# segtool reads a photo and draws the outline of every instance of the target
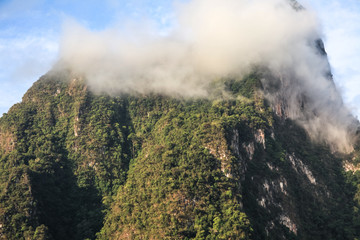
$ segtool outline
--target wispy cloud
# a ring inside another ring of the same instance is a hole
[[[9,107],[15,103],[20,101],[23,94],[32,84],[36,80],[43,74],[49,70],[56,59],[58,48],[57,40],[52,34],[47,35],[30,36],[28,35],[22,37],[18,36],[13,38],[1,39],[0,37],[0,77],[1,87],[0,94],[1,98],[0,103],[0,113],[6,112]]]
[[[40,0],[21,1],[16,0],[0,3],[0,81],[1,85],[0,96],[0,113],[6,112],[9,107],[15,103],[20,101],[23,94],[31,85],[40,76],[48,71],[56,58],[58,49],[58,35],[50,28],[48,28],[51,21],[42,21],[47,17],[39,13],[41,4],[44,2]]]
[[[21,16],[22,15],[27,14],[31,14],[33,9],[41,4],[42,0],[29,0],[25,1],[19,0],[13,0],[9,1],[5,1],[2,3],[0,3],[0,19],[2,20]]]
[[[38,77],[50,68],[57,55],[58,37],[63,16],[70,16],[80,23],[86,23],[85,35],[96,38],[92,31],[99,31],[109,26],[120,27],[119,21],[122,25],[125,19],[138,20],[145,16],[154,20],[156,29],[163,35],[170,35],[174,16],[173,12],[169,10],[173,1],[159,0],[155,1],[145,0],[126,1],[122,0],[108,0],[104,2],[90,0],[85,3],[79,1],[61,0],[48,1],[42,0],[12,0],[0,3],[0,82],[2,87],[0,91],[0,111],[3,112],[14,103],[20,101],[22,95]],[[335,79],[343,91],[346,101],[350,103],[352,107],[360,106],[360,71],[358,67],[360,63],[360,32],[358,23],[360,22],[360,8],[358,0],[320,0],[311,2],[320,14],[324,27],[326,45],[329,55]],[[255,26],[248,31],[254,33],[243,37],[239,34],[234,37],[233,33],[227,35],[229,26],[239,27],[235,21],[224,22],[218,29],[222,34],[211,35],[214,24],[218,27],[221,14],[209,13],[210,23],[205,25],[198,23],[202,18],[191,20],[193,9],[200,9],[194,4],[186,9],[183,21],[187,27],[186,31],[193,29],[197,33],[202,33],[193,39],[179,39],[175,37],[174,41],[166,41],[167,45],[157,41],[162,48],[175,49],[167,57],[176,55],[179,61],[190,51],[193,56],[198,57],[211,53],[213,57],[207,57],[200,61],[195,61],[207,65],[215,64],[209,68],[213,71],[220,71],[218,61],[222,62],[230,59],[232,63],[241,61],[241,56],[246,56],[246,60],[257,58],[253,55],[267,46],[277,43],[277,35],[273,32],[278,30],[273,26],[263,27],[266,31],[254,32]],[[267,10],[261,15],[258,10],[252,19],[257,19],[259,23],[269,24],[272,17]],[[254,43],[254,39],[259,47],[254,51],[238,54],[237,43],[243,46]],[[163,62],[171,66],[176,73],[184,73],[180,70],[190,71],[186,60],[179,71],[178,62]],[[179,41],[191,42],[191,46],[196,45],[192,50],[179,48]],[[228,43],[223,45],[222,51],[215,50],[211,44],[222,40]],[[293,30],[299,29],[309,18],[302,21],[296,21],[289,28]],[[222,2],[214,8],[215,13],[221,11],[228,5]],[[163,73],[161,68],[150,68],[151,74]],[[282,51],[283,56],[276,56],[276,59],[287,57],[286,53],[294,49],[292,44],[288,51]],[[204,3],[204,8],[217,1],[195,1]],[[136,51],[154,50],[145,48],[141,45]],[[152,56],[160,56],[163,52],[155,51]],[[107,47],[111,50],[120,48],[113,45]],[[235,5],[243,1],[227,1]],[[264,37],[250,39],[253,34]],[[279,40],[289,39],[289,35],[285,35]],[[147,40],[152,44],[152,36],[147,36]],[[360,117],[360,109],[353,111]],[[119,42],[126,41],[126,38],[118,38]],[[265,51],[265,56],[273,56],[269,52]],[[283,21],[279,24],[287,26],[287,22]],[[265,0],[252,2],[272,2]],[[240,19],[238,23],[244,23],[244,19]],[[224,20],[228,17],[225,11]],[[239,26],[247,27],[245,23]],[[124,49],[125,54],[130,49]],[[297,58],[289,59],[295,62]],[[270,62],[276,65],[276,60]],[[165,73],[164,78],[170,78]],[[180,83],[179,90],[184,85]],[[231,12],[237,8],[231,8]],[[108,30],[106,34],[112,34]]]
[[[331,143],[338,150],[350,150],[352,137],[347,130],[352,129],[353,120],[333,84],[328,78],[329,67],[327,59],[319,53],[315,43],[322,36],[317,18],[312,11],[295,11],[286,0],[260,0],[256,1],[238,0],[193,0],[175,6],[175,25],[171,32],[164,36],[158,34],[159,30],[151,21],[138,21],[127,28],[118,29],[110,28],[103,31],[93,31],[74,22],[67,22],[61,43],[60,54],[60,63],[76,72],[85,76],[90,89],[99,92],[117,94],[125,92],[138,92],[143,93],[154,92],[163,94],[187,96],[208,96],[207,87],[212,80],[228,76],[241,76],[254,66],[260,66],[270,70],[272,77],[265,76],[263,82],[265,94],[274,105],[286,98],[286,115],[302,124],[314,138]],[[272,86],[277,84],[282,88],[275,92]],[[306,99],[305,107],[301,111],[303,99]]]
[[[360,1],[356,0],[321,0],[319,1],[312,1],[310,5],[314,6],[321,18],[325,34],[326,34],[325,43],[335,80],[341,89],[345,100],[350,106],[355,115],[360,116],[360,31]]]

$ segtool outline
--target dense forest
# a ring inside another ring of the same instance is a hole
[[[360,173],[355,166],[360,163],[360,146],[351,154],[334,153],[326,144],[312,141],[305,130],[294,121],[277,116],[261,92],[261,73],[255,71],[241,79],[231,78],[217,80],[214,85],[226,90],[226,95],[214,87],[208,98],[187,98],[157,94],[123,94],[116,96],[94,93],[88,89],[85,79],[69,71],[48,73],[39,79],[24,96],[22,102],[15,105],[0,120],[0,239],[356,239],[360,238]]]

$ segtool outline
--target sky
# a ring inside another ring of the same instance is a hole
[[[39,77],[49,71],[58,58],[60,44],[64,23],[74,20],[92,31],[99,31],[109,28],[121,28],[130,20],[136,21],[150,18],[161,32],[158,34],[165,34],[171,29],[173,16],[173,2],[166,0],[127,0],[106,0],[102,1],[94,0],[82,1],[60,0],[0,0],[0,114],[7,112],[12,105],[20,101],[23,95]],[[323,36],[335,81],[347,104],[355,115],[360,116],[360,23],[360,0],[319,0],[307,1],[298,1],[308,9],[315,11],[322,24]]]

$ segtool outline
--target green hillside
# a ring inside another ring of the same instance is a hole
[[[0,239],[354,239],[360,236],[359,194],[360,190],[360,173],[344,172],[343,160],[359,161],[358,153],[348,156],[333,153],[326,145],[312,142],[304,129],[289,119],[282,119],[276,115],[261,93],[261,73],[253,73],[242,79],[222,79],[213,84],[227,90],[225,95],[213,89],[208,98],[187,98],[153,94],[124,94],[116,96],[91,93],[83,78],[67,71],[49,73],[38,80],[23,97],[23,101],[15,105],[0,120]]]

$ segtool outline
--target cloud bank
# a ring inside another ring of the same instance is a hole
[[[278,67],[293,60],[300,48],[307,48],[308,41],[318,37],[318,23],[316,17],[309,11],[295,12],[291,6],[285,0],[259,0],[255,1],[239,0],[196,0],[185,3],[178,3],[175,7],[175,17],[173,30],[165,36],[157,34],[160,30],[155,28],[150,22],[128,23],[121,29],[109,29],[99,32],[92,32],[73,21],[66,22],[60,49],[60,58],[77,71],[85,74],[94,88],[100,91],[126,91],[130,89],[141,92],[149,90],[175,92],[192,95],[201,94],[203,85],[217,77],[241,73],[254,64],[272,65]]]
[[[156,28],[149,20],[135,23],[124,23],[121,29],[112,28],[97,32],[93,32],[72,21],[66,22],[60,49],[60,64],[71,67],[75,72],[85,75],[89,85],[94,91],[115,94],[126,92],[154,92],[172,95],[177,94],[184,96],[207,96],[206,86],[214,79],[231,76],[240,76],[248,72],[255,66],[265,67],[271,74],[263,79],[265,96],[275,105],[281,103],[285,115],[300,122],[314,138],[326,141],[334,145],[336,149],[346,151],[350,149],[352,138],[351,132],[353,120],[348,111],[343,105],[342,100],[329,76],[330,68],[326,57],[321,50],[321,42],[317,41],[322,36],[318,20],[312,11],[306,10],[296,11],[289,0],[193,0],[176,4],[172,30],[165,34],[158,34],[162,31]],[[270,87],[276,83],[282,86],[275,91]]]

